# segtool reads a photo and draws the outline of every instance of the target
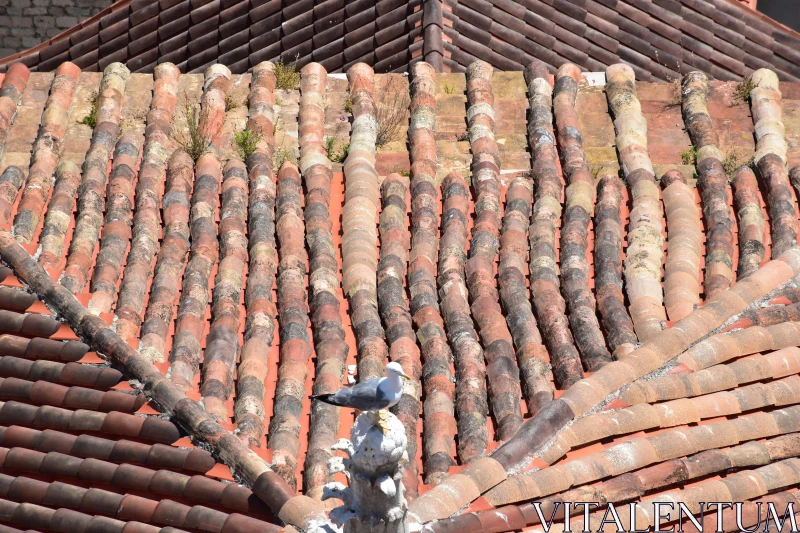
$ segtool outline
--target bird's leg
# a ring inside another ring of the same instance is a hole
[[[380,428],[380,429],[384,435],[388,434],[389,430],[388,419],[389,412],[386,410],[379,410],[376,414],[376,420],[375,425]]]

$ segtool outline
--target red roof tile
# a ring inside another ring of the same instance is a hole
[[[690,505],[709,497],[793,499],[798,394],[796,289],[783,287],[799,270],[794,172],[800,127],[799,87],[760,70],[746,102],[734,101],[735,86],[692,74],[679,86],[634,81],[635,68],[612,67],[606,85],[591,86],[573,65],[562,68],[551,83],[546,64],[534,64],[524,72],[498,72],[481,62],[462,74],[438,74],[426,63],[413,64],[411,82],[358,65],[344,81],[315,64],[302,69],[299,89],[278,89],[273,65],[264,63],[245,76],[214,65],[202,78],[162,64],[151,77],[114,64],[100,78],[65,65],[57,77],[14,67],[6,93],[15,105],[0,168],[5,171],[0,256],[14,271],[0,268],[0,529],[156,531],[178,528],[212,533],[308,526],[323,517],[322,493],[333,442],[347,435],[354,413],[309,401],[309,395],[333,392],[356,376],[378,375],[387,359],[397,360],[414,379],[399,410],[411,445],[413,465],[403,475],[412,518],[425,521],[467,513],[432,525],[436,531],[503,531],[537,524],[527,500],[610,496],[647,502],[663,491]],[[566,24],[581,8],[555,3],[553,19]],[[244,148],[235,134],[244,127],[263,135]],[[729,231],[703,237],[699,224],[714,220]],[[197,152],[180,136],[195,125],[202,144]],[[233,24],[244,15],[233,4],[216,15]],[[399,127],[377,139],[393,105]],[[187,8],[178,2],[159,3],[179,20]],[[82,124],[100,87],[95,125]],[[390,16],[397,6],[377,4],[374,15]],[[513,3],[491,8],[526,17]],[[46,141],[55,135],[63,149],[52,151]],[[742,165],[756,153],[755,174]]]

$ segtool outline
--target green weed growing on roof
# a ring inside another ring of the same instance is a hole
[[[99,94],[97,91],[93,91],[89,97],[89,102],[91,106],[90,112],[82,119],[78,121],[78,124],[81,124],[89,126],[93,129],[97,126],[97,117]]]
[[[691,146],[691,147],[684,151],[680,153],[681,159],[684,165],[695,165],[696,161],[697,154],[697,150],[695,146]]]
[[[349,149],[350,145],[349,143],[345,143],[342,147],[341,151],[337,153],[335,162],[340,163],[344,163],[344,162],[349,154]]]
[[[682,78],[681,74],[684,70],[684,65],[682,59],[677,59],[674,68],[669,67],[666,63],[662,63],[659,57],[658,51],[656,49],[655,54],[656,62],[666,70],[668,71],[672,71],[678,74],[677,76],[668,75],[664,76],[672,88],[673,94],[671,101],[665,105],[665,109],[680,107],[682,103]],[[695,57],[692,51],[692,59]]]
[[[668,109],[672,108],[681,107],[683,95],[682,94],[682,79],[679,77],[668,77],[668,81],[672,89],[673,93],[672,98],[669,103],[665,107]]]
[[[238,156],[245,162],[255,151],[263,136],[261,132],[254,131],[248,128],[236,131],[234,134],[234,149]]]
[[[748,163],[748,158],[740,154],[736,148],[732,148],[727,151],[724,159],[722,163],[723,168],[727,176],[730,176],[737,170]]]
[[[297,155],[294,149],[287,149],[281,146],[275,149],[273,157],[273,168],[276,173],[279,171],[284,162],[288,161],[297,164]]]
[[[199,106],[191,104],[184,94],[184,108],[183,112],[186,120],[186,129],[183,131],[176,131],[173,124],[172,137],[175,142],[196,162],[202,154],[208,150],[211,144],[210,140],[206,138],[200,130]]]
[[[280,60],[274,63],[274,73],[276,77],[276,88],[284,90],[294,90],[299,88],[300,80],[300,73],[296,67],[297,59],[296,57],[295,62],[287,63],[282,60]]]
[[[330,159],[332,154],[335,150],[335,138],[333,137],[327,137],[325,143],[325,147],[328,158]]]
[[[409,177],[411,173],[407,170],[403,169],[399,167],[395,167],[388,173],[391,174],[395,174],[395,173],[405,177]]]
[[[348,92],[348,95],[343,105],[343,111],[348,114],[352,114],[353,110],[353,104],[352,97],[351,97]]]
[[[735,86],[734,91],[734,95],[732,103],[734,105],[738,105],[744,103],[749,102],[751,93],[756,86],[749,75]]]
[[[225,99],[225,111],[227,112],[242,106],[242,102],[234,97],[233,95],[228,94]]]
[[[376,148],[380,148],[391,142],[399,140],[402,130],[407,124],[408,119],[407,114],[410,103],[407,89],[393,79],[384,89],[383,93],[384,97],[380,98],[376,103],[376,117],[377,123]]]
[[[331,136],[326,139],[325,146],[327,156],[330,161],[336,163],[343,163],[347,156],[349,152],[349,143],[345,143],[340,151],[336,150],[336,138]]]

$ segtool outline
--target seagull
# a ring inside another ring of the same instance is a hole
[[[312,398],[334,406],[348,407],[364,411],[378,411],[378,425],[384,434],[389,431],[385,421],[388,414],[387,410],[399,403],[402,396],[402,378],[411,379],[403,370],[400,364],[396,362],[389,362],[385,368],[386,377],[373,378],[360,382],[352,387],[343,389],[331,394],[312,395]]]

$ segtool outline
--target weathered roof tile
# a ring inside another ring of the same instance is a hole
[[[350,364],[377,375],[389,356],[419,380],[400,408],[408,434],[422,451],[421,480],[442,482],[411,503],[418,519],[445,518],[493,487],[488,502],[534,497],[605,477],[609,492],[636,499],[675,480],[722,473],[725,468],[762,466],[797,455],[789,440],[706,452],[701,466],[675,459],[679,455],[797,431],[798,377],[796,291],[784,290],[763,311],[739,313],[793,276],[800,266],[790,229],[797,223],[791,179],[773,166],[734,174],[729,261],[722,270],[732,287],[712,297],[700,293],[700,256],[709,270],[721,256],[697,236],[701,216],[691,171],[698,170],[701,193],[712,171],[708,159],[726,160],[725,149],[759,150],[759,162],[794,158],[798,87],[761,72],[755,78],[752,109],[732,101],[733,86],[687,76],[679,114],[675,85],[636,83],[629,68],[613,67],[606,86],[589,87],[574,65],[556,74],[554,110],[547,63],[532,67],[527,93],[520,73],[490,73],[485,62],[472,66],[469,75],[435,75],[430,65],[417,63],[409,85],[359,64],[351,70],[349,87],[356,117],[350,129],[347,83],[313,65],[302,70],[300,95],[264,63],[250,76],[233,76],[221,65],[183,78],[172,64],[159,66],[154,77],[133,75],[124,86],[106,76],[96,128],[77,124],[89,111],[101,74],[78,76],[69,118],[56,120],[47,98],[69,108],[53,75],[33,74],[23,88],[9,82],[11,124],[5,157],[5,227],[24,205],[16,200],[40,124],[63,127],[64,148],[54,161],[62,170],[85,162],[84,179],[103,182],[76,190],[75,176],[59,175],[38,208],[46,226],[23,248],[4,230],[0,232],[0,253],[19,277],[0,271],[0,317],[8,333],[0,338],[1,497],[25,504],[17,523],[45,503],[79,525],[86,521],[71,510],[101,514],[113,520],[145,521],[154,533],[165,524],[213,533],[249,530],[278,517],[299,526],[320,518],[329,449],[352,414],[306,400],[339,388]],[[657,62],[678,60],[674,42],[661,41],[664,55],[633,54],[647,42],[642,27],[666,16],[644,0],[629,4],[587,1],[579,5],[528,3],[533,10],[558,13],[553,48],[569,57],[630,55],[643,76],[689,69]],[[531,12],[510,4],[468,3],[455,9],[454,27],[469,27],[490,51],[516,65],[544,35],[510,35]],[[398,25],[410,22],[396,3],[386,1],[352,27],[382,43],[377,48],[339,38],[334,27],[328,47],[340,65],[365,56],[402,70],[406,40]],[[237,32],[217,45],[219,34],[190,41],[183,32],[174,37],[188,68],[205,68],[218,46],[242,68],[259,53]],[[769,485],[742,474],[670,494],[690,502],[704,494],[754,497],[793,478],[791,468],[771,466]],[[653,340],[638,349],[622,290],[631,292],[637,327],[667,290],[668,316],[686,316],[677,325],[659,318]],[[190,436],[205,438],[253,489],[217,481],[228,471],[181,436],[173,422],[149,415],[157,405],[182,422]],[[438,524],[500,527],[500,511],[518,528],[534,521],[529,506],[516,506]],[[68,274],[84,278],[75,298],[54,280],[64,268],[64,249],[86,238],[85,270],[70,268]],[[546,361],[558,362],[559,350],[574,355],[575,386],[553,397]],[[662,261],[641,252],[661,235],[661,202],[654,178],[661,178],[669,241],[666,284],[661,284]],[[371,136],[395,96],[400,100],[399,135],[380,147]],[[174,151],[198,101],[198,130],[205,145],[195,155]],[[483,44],[442,43],[444,65],[481,56]],[[131,347],[137,343],[170,357],[154,366]],[[533,454],[542,470],[505,480],[510,468],[527,466]],[[277,245],[275,239],[275,167],[281,162]],[[260,136],[249,149],[235,133],[245,124]],[[75,197],[93,222],[76,232]],[[695,16],[705,26],[723,18],[712,5]],[[600,488],[576,486],[560,497],[593,496]],[[50,476],[100,486],[70,491]],[[140,382],[158,403],[143,406],[144,396],[129,393]],[[68,321],[96,352],[77,339],[49,313]],[[561,24],[566,13],[584,16],[587,26]],[[193,4],[213,10],[237,7],[233,1]],[[408,149],[405,142],[407,91],[412,98]],[[409,498],[419,480],[411,467],[405,473]],[[280,257],[277,322],[272,288]],[[311,47],[316,33],[299,36],[296,49]],[[463,171],[477,189],[473,208],[467,181],[451,170]],[[471,248],[466,242],[472,210],[477,213]],[[717,56],[702,64],[728,76]],[[573,40],[577,30],[598,41],[590,46]],[[271,420],[267,454],[262,451],[265,420]],[[690,161],[679,161],[693,140],[697,152]],[[437,220],[439,186],[443,196],[441,236]],[[100,353],[121,370],[97,367]],[[470,463],[449,478],[446,472],[458,461]],[[762,243],[762,253],[745,254],[748,243]],[[750,270],[733,269],[737,251]],[[580,381],[580,354],[591,375]],[[735,318],[737,332],[717,332]],[[603,366],[609,346],[618,359]],[[592,323],[594,297],[602,320]],[[621,165],[629,179],[624,185],[616,174]],[[778,259],[758,268],[769,251]],[[499,251],[498,280],[491,265]],[[38,297],[18,289],[24,281]],[[313,333],[316,359],[307,350]],[[714,40],[731,34],[711,29]],[[411,168],[410,184],[398,171]]]

